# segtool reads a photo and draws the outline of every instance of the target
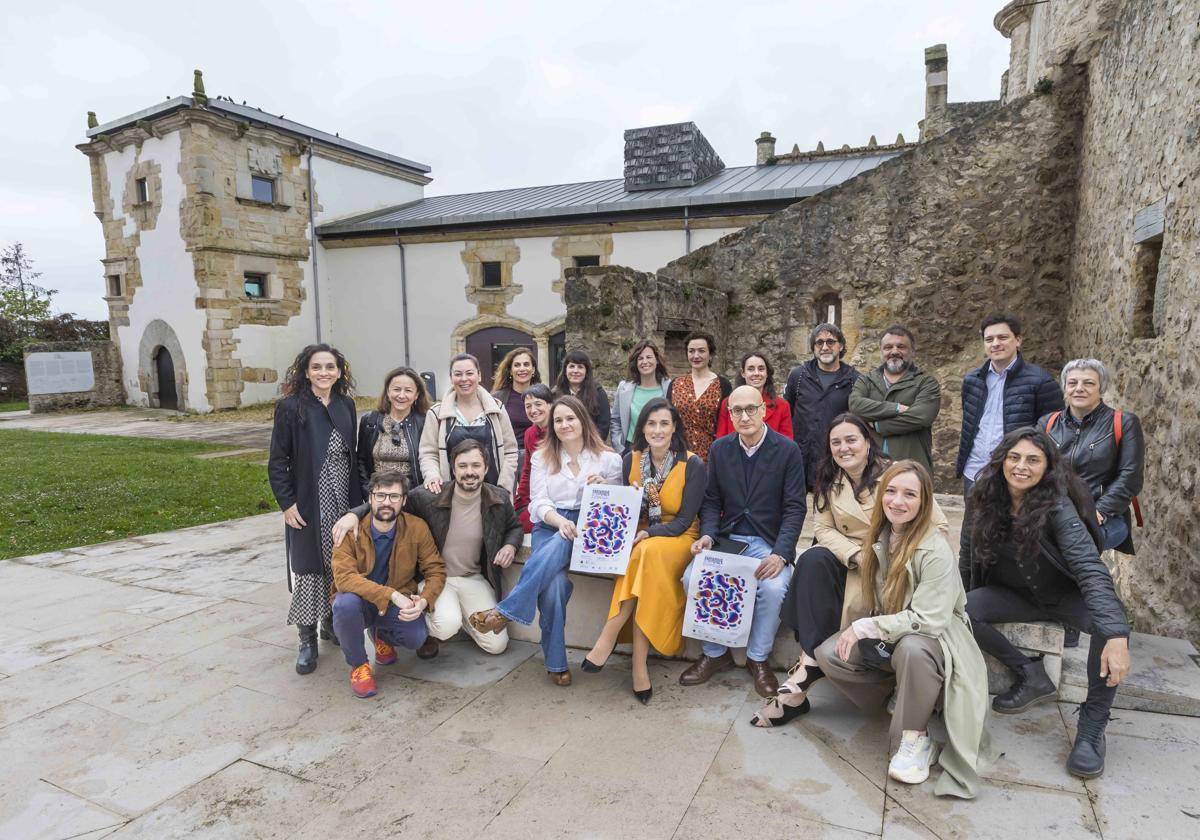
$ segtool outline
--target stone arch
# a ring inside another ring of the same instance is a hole
[[[523,332],[532,337],[538,349],[538,368],[543,374],[543,382],[550,367],[550,337],[566,329],[566,315],[560,316],[540,324],[509,315],[482,314],[460,322],[451,333],[451,355],[466,352],[467,337],[480,330],[490,327],[505,327]]]
[[[175,332],[171,326],[161,319],[156,319],[146,326],[139,344],[138,382],[141,390],[146,393],[151,407],[159,407],[159,385],[157,379],[156,355],[160,348],[169,351],[174,366],[175,390],[177,397],[179,410],[184,411],[189,410],[187,387],[188,379],[185,356],[181,345]]]

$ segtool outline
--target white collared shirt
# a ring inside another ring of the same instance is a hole
[[[601,475],[604,484],[618,485],[622,483],[622,457],[607,448],[596,454],[586,449],[577,457],[580,467],[578,476],[573,476],[568,468],[569,455],[563,450],[559,470],[553,474],[547,470],[542,457],[545,450],[540,448],[532,455],[530,479],[530,516],[533,522],[545,522],[545,515],[560,508],[575,509],[579,508],[588,477],[592,475]]]
[[[758,442],[751,447],[747,447],[740,433],[738,433],[738,440],[740,445],[748,458],[753,457],[763,444],[767,438],[768,428],[764,422]]]

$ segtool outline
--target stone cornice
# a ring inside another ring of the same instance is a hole
[[[1004,38],[1011,38],[1012,33],[1018,25],[1030,21],[1033,11],[1033,7],[1037,4],[1028,0],[1012,0],[997,13],[994,18],[994,26]]]

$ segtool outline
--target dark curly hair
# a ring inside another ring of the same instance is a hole
[[[892,462],[890,458],[880,450],[865,421],[856,415],[849,413],[842,413],[832,419],[826,432],[826,445],[817,466],[814,481],[814,506],[817,511],[823,511],[829,507],[834,485],[841,482],[844,471],[834,460],[829,442],[833,429],[839,425],[848,423],[856,427],[868,445],[867,459],[861,479],[853,489],[855,496],[859,496],[865,491],[873,492],[882,474]]]
[[[985,570],[995,562],[997,547],[1011,542],[1019,557],[1033,558],[1040,554],[1040,540],[1049,514],[1065,496],[1070,499],[1094,539],[1098,543],[1094,502],[1086,486],[1062,457],[1057,446],[1046,433],[1034,427],[1022,427],[1006,434],[977,478],[970,494],[974,513],[971,529],[972,562]],[[1016,515],[1011,512],[1012,498],[1004,472],[1004,464],[1011,450],[1022,441],[1029,441],[1041,450],[1046,460],[1045,471],[1039,483],[1024,494]]]
[[[315,354],[322,352],[328,353],[334,356],[340,376],[331,388],[332,393],[343,396],[353,395],[355,384],[348,361],[340,351],[328,344],[319,343],[306,346],[297,356],[286,372],[281,388],[283,396],[298,396],[311,391],[311,385],[306,375],[308,365]]]

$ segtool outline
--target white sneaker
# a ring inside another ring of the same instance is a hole
[[[915,731],[907,730],[902,733],[902,741],[897,751],[890,761],[888,773],[891,778],[907,784],[920,784],[928,778],[930,766],[935,757],[936,747],[932,739]]]

